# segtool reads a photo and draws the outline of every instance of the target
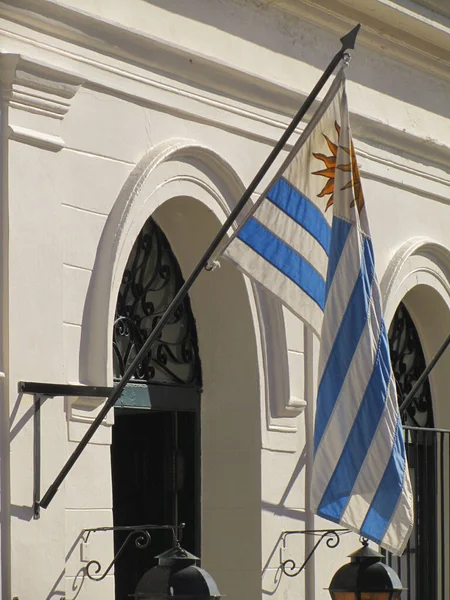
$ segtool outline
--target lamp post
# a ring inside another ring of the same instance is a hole
[[[164,600],[169,598],[173,600],[205,600],[220,599],[221,595],[214,580],[208,572],[197,566],[198,557],[188,552],[176,543],[173,548],[157,556],[158,565],[148,570],[143,576],[137,585],[135,593],[133,597],[137,600]]]
[[[403,589],[400,579],[393,569],[381,562],[382,555],[368,546],[367,540],[362,540],[363,547],[350,555],[351,561],[339,569],[332,578],[329,589],[332,600],[398,600]]]

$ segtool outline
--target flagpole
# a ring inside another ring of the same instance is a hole
[[[327,67],[311,92],[283,134],[226,220],[190,275],[180,289],[125,372],[123,376],[110,395],[95,419],[63,467],[38,504],[42,508],[47,508],[60,486],[109,411],[116,402],[141,361],[169,319],[188,293],[193,284],[220,244],[223,238],[272,165],[289,138],[299,124],[336,67],[344,56],[347,50],[354,48],[360,24],[353,29],[340,39],[342,45]]]
[[[450,343],[450,333],[436,354],[427,366],[409,393],[403,401],[400,407],[399,411],[401,416],[405,412],[414,399],[415,394],[419,389],[424,381],[428,376]]]

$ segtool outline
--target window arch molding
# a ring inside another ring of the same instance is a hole
[[[450,330],[450,252],[443,246],[425,238],[415,238],[405,243],[396,253],[390,263],[381,282],[381,286],[384,302],[386,323],[390,326],[398,306],[403,302],[413,321],[419,336],[426,362],[428,363],[436,353]],[[430,375],[430,381],[435,427],[450,428],[450,404],[448,398],[448,389],[450,385],[450,353],[446,352],[442,357]]]
[[[117,296],[126,264],[134,243],[147,220],[163,204],[171,198],[178,196],[192,196],[200,201],[222,221],[244,189],[239,177],[221,157],[208,148],[180,138],[161,143],[146,154],[131,172],[111,210],[102,233],[87,294],[83,319],[80,359],[80,380],[87,384],[112,385],[112,332]]]
[[[443,246],[426,238],[413,238],[405,243],[395,254],[389,264],[381,281],[381,288],[384,304],[385,320],[390,323],[398,306],[405,295],[417,285],[425,285],[434,289],[450,309],[450,252]]]

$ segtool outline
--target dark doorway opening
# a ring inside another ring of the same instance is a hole
[[[162,525],[174,525],[185,523],[182,542],[183,547],[199,556],[200,508],[200,441],[198,412],[125,409],[116,409],[111,452],[114,526],[151,524]],[[116,600],[126,600],[134,591],[139,580],[148,569],[156,564],[155,556],[172,546],[172,536],[170,531],[153,531],[151,544],[146,549],[138,549],[133,542],[127,545],[115,566],[115,578]],[[127,532],[117,531],[114,536],[114,550],[116,554],[126,538]]]
[[[187,296],[175,310],[160,334],[137,367],[116,405],[111,452],[114,526],[173,525],[185,524],[182,546],[200,557],[200,417],[201,367],[198,349],[196,326],[189,299]],[[114,376],[116,380],[121,378],[184,283],[180,267],[164,233],[153,219],[149,218],[136,239],[125,269],[118,295],[113,333]],[[134,591],[143,573],[156,564],[155,556],[172,547],[172,537],[170,531],[151,531],[151,545],[141,549],[129,542],[115,564],[116,600],[126,600]],[[116,555],[127,537],[128,532],[115,531],[114,546]]]

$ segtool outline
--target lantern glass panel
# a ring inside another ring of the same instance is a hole
[[[332,591],[330,593],[333,600],[357,600],[357,597],[355,592],[345,591]]]
[[[392,595],[392,591],[385,591],[381,592],[361,592],[360,596],[361,600],[392,600],[390,599],[395,597],[393,596]]]

